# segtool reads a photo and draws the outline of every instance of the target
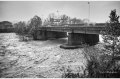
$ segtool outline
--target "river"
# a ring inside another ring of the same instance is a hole
[[[44,78],[42,77],[51,78],[61,78],[62,74],[65,73],[66,69],[70,68],[73,72],[76,72],[83,73],[83,69],[85,68],[86,62],[86,61],[83,54],[83,48],[73,49],[62,49],[58,46],[67,42],[67,38],[49,40],[45,41],[33,41],[33,40],[26,42],[20,41],[19,36],[14,33],[0,33],[0,77],[3,78]]]

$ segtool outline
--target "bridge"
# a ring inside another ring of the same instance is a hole
[[[86,43],[90,45],[94,45],[99,42],[99,36],[100,32],[105,30],[105,23],[98,23],[96,24],[88,24],[90,25],[86,24],[74,24],[58,25],[51,25],[39,27],[39,29],[37,29],[37,37],[36,35],[35,39],[44,40],[46,40],[52,38],[59,38],[68,37],[68,41],[67,44],[62,46],[63,47],[78,47],[79,45],[86,44]],[[68,36],[67,34],[68,32]]]
[[[93,24],[88,24],[90,25],[86,24],[73,24],[59,25],[51,25],[53,26],[49,25],[45,27],[40,27],[39,30],[43,30],[52,31],[65,32],[71,32],[72,34],[72,32],[76,33],[80,33],[93,34],[100,34],[100,31],[103,30],[104,30],[105,24],[106,23],[100,23],[96,24],[95,25]]]

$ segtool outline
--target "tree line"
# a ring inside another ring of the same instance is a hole
[[[59,16],[57,16],[53,13],[52,13],[48,15],[48,19],[47,17],[42,23],[42,19],[38,16],[36,15],[27,22],[23,21],[18,22],[14,24],[13,25],[15,32],[20,35],[26,35],[35,37],[36,36],[36,32],[37,28],[38,28],[42,26],[53,25],[57,25],[72,24],[82,24],[87,22],[89,20],[87,19],[82,20],[77,18],[72,18],[64,14]]]
[[[13,25],[15,29],[15,31],[17,34],[25,36],[26,35],[30,36],[34,36],[37,28],[41,26],[42,25],[42,21],[40,17],[36,15],[34,17],[30,19],[27,23],[23,21],[21,21],[17,23],[16,23]]]
[[[71,17],[64,14],[59,16],[58,16],[53,13],[52,13],[50,14],[49,14],[47,19],[44,19],[46,20],[42,23],[45,25],[50,25],[48,24],[53,25],[59,25],[72,24],[79,24],[88,23],[90,21],[87,19],[83,19],[83,20],[79,18],[73,17],[75,18],[71,18]]]

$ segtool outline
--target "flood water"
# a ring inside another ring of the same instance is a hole
[[[44,78],[42,77],[51,78],[61,78],[62,74],[65,72],[68,67],[74,72],[78,72],[78,71],[82,73],[86,63],[86,61],[83,54],[83,50],[82,48],[74,49],[62,49],[58,46],[67,42],[67,38],[57,39],[50,40],[44,41],[33,41],[33,40],[26,42],[20,41],[19,36],[14,33],[0,33],[0,77],[3,78]]]

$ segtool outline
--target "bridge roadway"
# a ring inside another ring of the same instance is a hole
[[[63,32],[74,33],[78,33],[91,34],[100,34],[101,31],[105,30],[105,23],[96,23],[98,24],[93,25],[95,24],[86,25],[88,24],[72,24],[66,25],[68,24],[61,26],[63,25],[51,25],[53,26],[49,25],[44,27],[40,27],[39,30],[53,31]]]

